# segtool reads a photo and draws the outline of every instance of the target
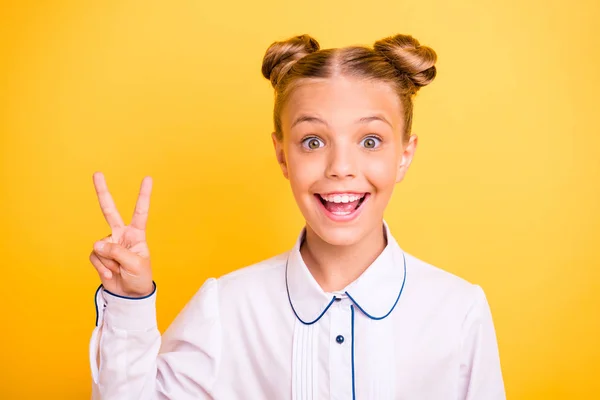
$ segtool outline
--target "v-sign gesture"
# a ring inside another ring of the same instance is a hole
[[[98,172],[93,175],[94,184],[100,206],[104,216],[112,231],[111,235],[95,243],[94,249],[90,255],[90,260],[98,272],[103,285],[105,289],[115,294],[130,297],[139,297],[151,294],[154,288],[152,278],[149,249],[147,244],[145,231],[148,217],[152,180],[149,176],[143,179],[131,223],[126,226],[117,210],[102,173]]]

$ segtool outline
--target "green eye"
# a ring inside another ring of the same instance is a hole
[[[378,147],[381,141],[380,139],[372,136],[370,137],[368,137],[363,140],[362,144],[365,148],[372,149],[373,149]]]
[[[315,137],[310,137],[305,139],[302,143],[304,147],[313,150],[317,149],[323,146],[323,142],[319,139]]]

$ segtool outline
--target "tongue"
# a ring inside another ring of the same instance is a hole
[[[353,202],[343,203],[337,203],[326,201],[325,202],[325,207],[329,212],[336,213],[347,213],[351,212],[355,210],[360,200],[357,200]]]

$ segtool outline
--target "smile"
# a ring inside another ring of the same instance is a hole
[[[338,222],[352,220],[358,216],[362,207],[366,200],[370,197],[370,193],[343,193],[339,193],[319,194],[315,194],[315,197],[318,201],[320,208],[328,218]]]

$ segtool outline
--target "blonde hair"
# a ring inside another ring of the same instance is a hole
[[[291,92],[303,79],[328,78],[338,75],[385,82],[391,85],[398,95],[403,106],[405,126],[404,139],[408,138],[411,132],[414,96],[420,88],[432,82],[436,75],[436,66],[437,56],[434,50],[427,46],[423,46],[412,36],[399,34],[376,41],[372,48],[364,46],[351,46],[343,48],[321,49],[319,43],[309,35],[304,34],[271,44],[264,55],[262,67],[262,75],[270,81],[275,91],[275,97],[273,118],[276,136],[281,139],[283,135],[281,124],[281,112]]]

